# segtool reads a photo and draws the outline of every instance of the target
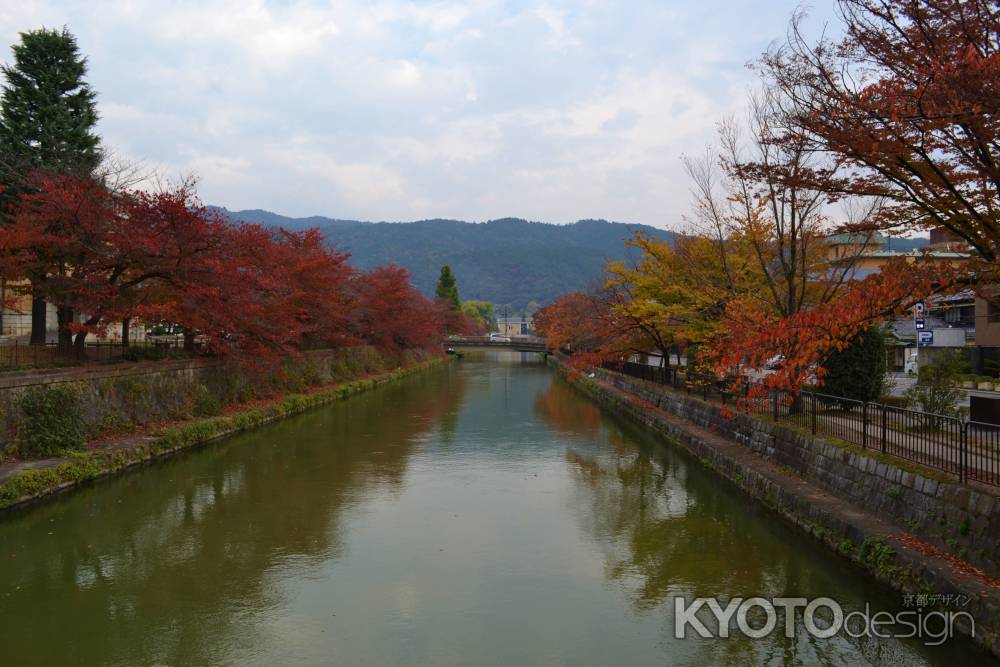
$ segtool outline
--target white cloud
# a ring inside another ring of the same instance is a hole
[[[160,168],[169,176],[198,172],[205,201],[241,208],[267,208],[291,215],[319,214],[370,219],[408,219],[437,216],[477,219],[510,215],[561,222],[596,216],[661,225],[675,224],[688,203],[680,156],[702,149],[719,118],[740,107],[744,89],[753,76],[741,66],[782,34],[796,0],[766,6],[744,0],[711,5],[643,0],[628,3],[558,0],[512,5],[494,0],[435,2],[336,0],[245,0],[108,3],[0,0],[0,36],[13,43],[19,30],[67,24],[90,62],[90,79],[100,95],[101,133],[118,152]]]
[[[407,60],[396,62],[389,70],[386,76],[386,80],[389,85],[402,89],[414,89],[420,87],[422,83],[422,78],[420,68],[412,62]]]

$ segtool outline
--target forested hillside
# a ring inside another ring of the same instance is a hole
[[[661,239],[673,240],[675,233],[647,226],[617,223],[600,220],[582,220],[565,226],[508,218],[479,223],[437,219],[405,223],[371,222],[333,219],[320,216],[293,218],[262,210],[229,211],[221,209],[231,220],[241,220],[294,230],[318,227],[337,248],[351,253],[350,263],[365,269],[393,262],[408,268],[415,284],[425,295],[432,295],[440,266],[448,263],[457,274],[462,298],[485,300],[522,309],[530,303],[547,304],[560,294],[584,288],[599,280],[606,260],[624,258],[627,250],[622,242],[638,229]],[[886,247],[898,252],[926,246],[927,237],[891,239]]]
[[[567,225],[546,224],[510,218],[478,223],[438,219],[404,223],[375,223],[318,217],[291,218],[260,210],[226,212],[230,218],[294,229],[318,227],[337,248],[351,253],[351,263],[363,269],[392,262],[410,269],[415,285],[425,294],[432,295],[440,266],[448,263],[458,276],[461,297],[509,304],[520,310],[531,302],[548,303],[560,294],[585,287],[599,279],[606,259],[625,257],[624,241],[637,229],[669,241],[675,233],[641,225],[629,225],[598,220],[585,220]]]

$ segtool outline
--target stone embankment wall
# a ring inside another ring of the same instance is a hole
[[[828,442],[770,420],[740,414],[664,387],[616,373],[598,370],[579,378],[575,372],[573,384],[601,404],[644,425],[685,450],[749,496],[869,572],[874,577],[907,594],[961,595],[967,604],[959,608],[970,615],[975,625],[957,618],[955,628],[1000,657],[1000,586],[997,582],[998,542],[997,495],[993,489],[962,485],[933,471],[923,470],[844,443]],[[563,375],[570,373],[561,360],[552,357],[551,361]],[[963,565],[946,552],[961,553],[964,561],[980,565]],[[910,534],[922,539],[926,548],[912,540]]]
[[[124,407],[122,401],[136,409],[129,413],[131,420],[154,419],[173,410],[182,418],[205,407],[205,391],[250,385],[250,389],[228,394],[213,395],[210,412],[220,412],[220,396],[240,397],[247,390],[256,400],[231,407],[225,414],[186,419],[164,426],[146,422],[136,433],[123,437],[111,437],[90,443],[87,447],[60,450],[45,458],[14,459],[0,465],[0,510],[26,506],[95,480],[205,444],[234,433],[258,427],[358,393],[444,363],[444,355],[412,353],[386,358],[366,348],[350,348],[308,355],[278,376],[247,376],[238,369],[208,362],[195,362],[151,369],[131,368],[132,374],[111,374],[91,368],[85,381],[80,374],[46,384],[7,386],[8,390],[41,391],[71,402],[71,418],[57,410],[44,410],[42,416],[29,414],[39,406],[50,407],[45,401],[28,400],[27,415],[19,402],[14,404],[21,412],[16,428],[20,431],[31,425],[32,437],[27,442],[52,443],[80,427],[85,411],[92,429],[106,428],[99,415]],[[161,398],[167,407],[144,398],[140,402],[130,392]],[[25,439],[14,439],[14,447],[24,447]],[[65,392],[66,383],[75,383],[73,392]]]
[[[702,427],[735,440],[760,455],[862,508],[902,527],[908,531],[990,572],[1000,572],[1000,500],[996,491],[985,486],[962,484],[932,470],[923,470],[875,452],[844,443],[833,443],[761,417],[739,414],[693,397],[617,373],[600,370],[595,372],[599,379]]]
[[[115,364],[101,366],[0,375],[0,457],[18,455],[18,435],[28,428],[25,410],[25,396],[58,391],[63,406],[68,400],[85,438],[92,439],[130,432],[147,425],[220,414],[227,405],[294,392],[335,382],[342,382],[395,368],[401,360],[388,360],[369,347],[307,352],[298,360],[287,364],[281,373],[253,374],[214,359],[197,359]]]

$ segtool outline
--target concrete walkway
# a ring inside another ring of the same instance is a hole
[[[0,464],[0,484],[13,476],[26,471],[33,470],[53,468],[66,463],[72,463],[72,459],[64,457],[50,457],[50,458],[26,460],[15,460]],[[151,443],[155,438],[148,434],[136,434],[94,443],[88,444],[83,451],[115,451],[128,449],[143,444]]]

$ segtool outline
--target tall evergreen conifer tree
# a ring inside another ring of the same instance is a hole
[[[81,56],[75,37],[67,30],[42,29],[21,33],[21,42],[13,47],[13,62],[0,68],[5,80],[0,95],[0,200],[0,221],[6,206],[28,187],[27,180],[33,170],[40,169],[65,174],[90,175],[101,161],[100,139],[94,130],[98,119],[95,94],[85,80],[87,69],[86,59]],[[42,299],[33,297],[31,343],[45,344],[46,304]],[[46,278],[34,275],[32,285]]]
[[[449,265],[444,265],[441,269],[435,292],[436,297],[443,299],[449,302],[453,310],[460,310],[461,304],[456,279]]]

